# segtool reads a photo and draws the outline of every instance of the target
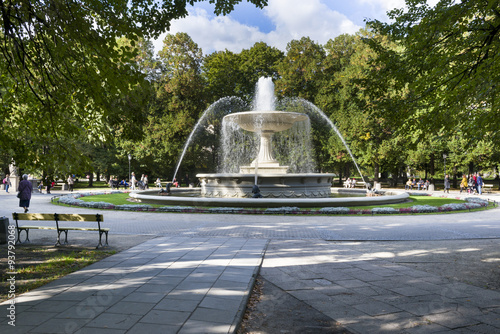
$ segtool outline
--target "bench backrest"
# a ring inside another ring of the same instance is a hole
[[[35,220],[44,221],[48,220],[55,221],[73,221],[96,222],[103,222],[103,214],[60,214],[54,213],[56,214],[36,213],[13,213],[13,219],[17,221],[18,220]]]
[[[22,220],[55,221],[57,229],[59,230],[59,221],[68,221],[91,222],[97,222],[99,230],[101,230],[100,222],[104,221],[103,220],[103,215],[99,214],[61,214],[53,213],[55,214],[33,213],[13,213],[13,218],[16,222],[17,229],[19,227],[18,220]]]

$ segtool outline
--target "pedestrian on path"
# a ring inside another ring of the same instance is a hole
[[[444,192],[447,193],[445,192],[449,193],[450,186],[450,182],[448,174],[445,175],[444,184]]]
[[[73,192],[74,180],[72,176],[73,175],[69,175],[68,179],[67,180],[68,186],[68,190],[71,192]]]
[[[9,174],[6,174],[6,176],[3,181],[3,182],[5,185],[5,189],[8,194],[8,190],[11,185],[10,177]]]
[[[32,191],[32,183],[28,180],[28,176],[29,175],[25,174],[22,177],[22,181],[20,182],[18,190],[19,206],[24,208],[24,213],[27,213],[29,208]]]
[[[476,180],[477,184],[476,188],[477,186],[477,191],[479,195],[482,195],[482,188],[484,184],[483,180],[480,174],[481,173],[476,173],[477,175]]]
[[[136,190],[136,184],[137,180],[136,179],[135,174],[133,171],[131,174],[130,182],[130,186],[131,190]]]

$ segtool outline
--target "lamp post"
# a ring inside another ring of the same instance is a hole
[[[129,181],[130,183],[131,175],[131,158],[132,158],[131,154],[128,154],[129,168],[129,174],[128,172],[129,176]]]

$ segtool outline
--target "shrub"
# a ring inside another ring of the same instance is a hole
[[[267,213],[281,213],[285,214],[288,213],[296,213],[301,210],[297,207],[282,207],[278,208],[268,208],[264,211]]]
[[[399,213],[399,210],[389,207],[382,207],[378,208],[373,208],[371,211],[372,214],[394,214]]]
[[[348,214],[350,211],[350,209],[345,207],[325,207],[320,209],[317,211],[321,213],[334,214]]]

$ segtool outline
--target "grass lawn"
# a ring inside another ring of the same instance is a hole
[[[448,198],[435,197],[425,196],[410,196],[409,201],[402,203],[386,205],[364,206],[358,206],[348,207],[351,209],[360,209],[369,210],[376,207],[391,207],[397,209],[402,208],[411,207],[415,205],[427,205],[434,206],[438,207],[445,204],[456,203],[462,203],[465,201],[456,199]],[[128,193],[120,193],[118,194],[110,194],[89,196],[80,198],[81,200],[90,202],[91,201],[96,202],[100,201],[110,203],[116,205],[120,205],[127,204],[131,205],[136,204],[127,200],[129,197]],[[166,205],[154,204],[148,204],[154,207],[160,207]],[[309,208],[309,210],[314,210],[314,208]]]
[[[15,248],[15,271],[16,272],[15,291],[16,295],[32,290],[87,266],[106,257],[116,253],[116,251],[111,251],[95,250],[94,248],[74,247],[59,247],[39,245],[25,245]],[[0,276],[6,278],[10,276],[6,273],[11,271],[8,267],[8,254],[7,247],[0,248]],[[3,279],[0,283],[0,302],[7,300],[9,292],[9,282]]]

